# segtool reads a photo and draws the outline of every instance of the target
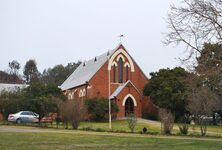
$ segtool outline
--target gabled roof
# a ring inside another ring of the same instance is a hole
[[[24,84],[12,84],[0,83],[0,94],[2,91],[13,92],[14,92],[20,89],[22,89],[27,87],[30,85]]]
[[[96,73],[109,59],[114,53],[116,51],[121,48],[125,50],[126,51],[125,47],[120,43],[114,50],[111,50],[97,57],[95,62],[95,58],[92,59],[88,61],[81,63],[77,69],[65,80],[61,86],[59,86],[62,90],[62,91],[66,90],[79,86],[86,84]],[[141,69],[140,69],[146,78],[148,79]],[[136,63],[130,55],[129,55],[133,61],[135,63]],[[136,65],[138,66],[137,63]]]
[[[126,83],[119,85],[119,86],[113,93],[110,97],[110,99],[112,99],[116,97],[117,95],[118,97],[118,95],[129,83],[135,88],[137,92],[141,95],[141,93],[136,87],[129,79]]]
[[[68,77],[60,87],[63,91],[75,87],[85,84],[86,84],[86,82],[90,80],[96,73],[106,62],[109,58],[117,49],[114,49],[92,59],[88,61],[81,63],[77,69]],[[96,58],[96,62],[95,60]]]

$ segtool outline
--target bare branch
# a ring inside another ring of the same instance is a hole
[[[166,35],[164,42],[167,45],[175,43],[177,45],[182,43],[186,45],[187,47],[186,51],[190,53],[188,60],[192,57],[200,53],[203,47],[204,43],[222,43],[222,0],[181,0],[183,6],[177,6],[171,5],[171,11],[168,15],[167,22],[169,31]]]

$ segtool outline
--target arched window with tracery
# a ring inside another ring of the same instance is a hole
[[[126,67],[126,81],[128,81],[128,64]]]
[[[120,84],[121,83],[123,82],[123,60],[120,56],[118,63],[118,78],[119,76],[118,80]]]
[[[113,68],[113,83],[117,82],[116,81],[116,65],[114,63]]]

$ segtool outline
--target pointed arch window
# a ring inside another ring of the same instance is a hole
[[[126,67],[126,81],[128,81],[128,64]]]
[[[119,76],[118,80],[120,84],[121,83],[123,82],[123,62],[122,58],[119,58],[118,65],[118,78]]]
[[[116,81],[116,65],[114,63],[113,68],[113,83],[117,82]]]

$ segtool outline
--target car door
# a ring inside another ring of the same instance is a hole
[[[37,114],[33,113],[35,112],[30,112],[30,117],[29,118],[30,122],[38,122],[38,118]]]
[[[29,113],[25,111],[21,113],[20,118],[21,118],[23,123],[25,123],[29,122]]]
[[[28,119],[29,123],[35,122],[34,121],[36,118],[35,114],[32,112],[28,112],[29,117],[29,121]]]

